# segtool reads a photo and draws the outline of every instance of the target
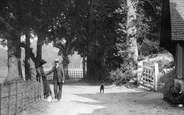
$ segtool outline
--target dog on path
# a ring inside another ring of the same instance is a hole
[[[105,87],[103,83],[100,85],[100,93],[104,93],[104,91]]]

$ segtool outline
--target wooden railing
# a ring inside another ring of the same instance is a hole
[[[42,87],[41,83],[36,81],[31,81],[31,80],[29,81],[19,81],[12,83],[0,84],[0,115],[17,115],[22,111],[25,109],[31,104],[35,102],[36,102],[41,99],[42,95]]]

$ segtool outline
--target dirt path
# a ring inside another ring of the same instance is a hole
[[[56,102],[50,103],[46,102],[44,110],[43,110],[33,114],[36,115],[184,115],[184,108],[171,107],[166,103],[162,100],[162,94],[160,93],[150,92],[146,92],[134,89],[127,89],[127,88],[123,86],[119,87],[113,86],[106,86],[105,89],[105,93],[103,94],[99,94],[99,86],[93,86],[80,82],[73,80],[74,81],[69,81],[64,85],[63,90],[63,94],[62,99],[60,102]]]

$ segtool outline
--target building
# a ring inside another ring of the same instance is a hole
[[[162,16],[161,33],[160,46],[163,47],[164,47],[170,52],[171,52],[175,59],[176,74],[175,83],[178,82],[181,84],[181,88],[184,92],[184,0],[163,0],[162,5]]]

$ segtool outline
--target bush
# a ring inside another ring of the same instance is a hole
[[[170,90],[170,87],[174,85],[174,78],[176,78],[175,70],[173,70],[168,73],[162,76],[160,76],[159,83],[164,83],[165,84],[163,88],[160,89],[160,92],[164,93],[164,94]]]
[[[175,87],[174,85],[170,87],[170,90],[165,93],[164,94],[164,99],[163,97],[164,101],[165,101],[170,104],[176,106],[179,104],[184,104],[184,92],[181,92],[180,85],[181,84],[177,85],[177,83]]]
[[[154,40],[144,39],[141,44],[138,45],[140,45],[139,48],[139,53],[144,56],[147,56],[151,54],[156,54],[159,50],[159,43],[157,39],[156,41]]]
[[[133,76],[131,72],[127,70],[125,72],[121,71],[123,70],[119,68],[115,70],[110,72],[109,80],[111,81],[116,85],[121,85],[127,83],[132,77]]]
[[[180,84],[175,84],[174,86],[174,78],[176,78],[175,70],[172,70],[172,71],[163,76],[160,80],[160,82],[165,83],[165,85],[162,90],[163,94],[164,98],[163,96],[164,101],[165,101],[170,104],[175,106],[175,105],[177,106],[179,104],[184,104],[184,92],[181,92],[180,86],[181,88]]]

